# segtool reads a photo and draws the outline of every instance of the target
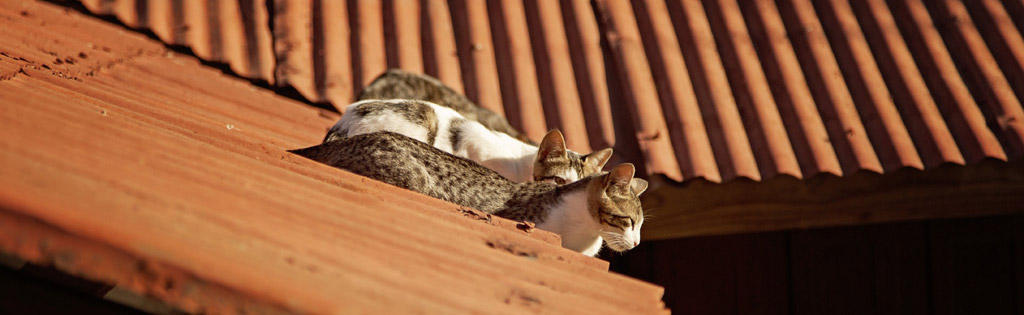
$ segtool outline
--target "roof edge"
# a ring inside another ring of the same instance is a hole
[[[968,166],[946,163],[927,170],[905,167],[883,174],[867,171],[861,171],[841,177],[829,174],[820,174],[804,179],[781,175],[765,181],[736,180],[725,183],[715,183],[705,180],[695,180],[679,183],[662,176],[651,177],[652,190],[643,196],[645,205],[649,205],[653,219],[645,223],[645,239],[665,239],[685,237],[734,234],[933,219],[984,216],[1011,213],[1024,213],[1024,182],[1024,159],[1009,163],[998,159],[986,159]]]

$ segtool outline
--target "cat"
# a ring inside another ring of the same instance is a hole
[[[624,164],[566,185],[557,185],[546,182],[513,182],[495,172],[472,161],[446,153],[420,141],[395,133],[383,131],[353,136],[290,152],[322,163],[406,189],[512,220],[534,222],[538,228],[559,234],[562,239],[562,246],[589,256],[597,255],[603,243],[613,250],[622,252],[639,245],[640,233],[644,218],[639,196],[649,186],[645,180],[633,177],[635,170],[632,164]]]
[[[455,91],[435,78],[428,75],[407,72],[399,69],[389,69],[371,82],[360,94],[356,99],[360,101],[372,99],[415,99],[427,101],[453,109],[467,119],[476,121],[490,130],[502,132],[522,141],[533,144],[523,133],[511,126],[505,118],[485,108],[478,106],[465,96]]]
[[[550,181],[560,184],[566,184],[600,171],[611,157],[612,149],[608,148],[584,155],[566,149],[564,139],[560,131],[554,130],[548,133],[538,146],[527,144],[504,133],[488,129],[478,122],[466,119],[452,109],[422,100],[373,100],[358,101],[347,107],[345,113],[329,132],[323,142],[329,142],[351,136],[379,131],[392,131],[424,142],[446,152],[475,161],[516,182],[537,181]]]

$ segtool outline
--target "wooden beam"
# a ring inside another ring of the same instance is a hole
[[[655,179],[654,189],[643,196],[644,207],[652,218],[646,221],[643,230],[643,239],[661,239],[856,225],[947,218],[970,217],[1017,213],[1024,213],[1024,161],[1009,163],[993,160],[986,160],[972,166],[944,165],[926,171],[903,169],[885,175],[869,172],[859,172],[842,178],[831,175],[819,175],[806,180],[799,180],[785,175],[762,182],[742,180],[719,184],[696,180],[680,185],[671,183],[666,179]]]

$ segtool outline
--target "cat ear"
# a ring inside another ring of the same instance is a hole
[[[635,167],[630,163],[625,163],[617,166],[612,169],[606,176],[606,185],[621,185],[626,186],[631,184],[631,181],[635,172]]]
[[[633,178],[630,184],[631,190],[637,195],[635,196],[640,196],[648,187],[648,183],[646,180],[638,178]]]
[[[604,168],[604,167],[612,155],[613,149],[611,147],[588,154],[584,159],[584,163],[593,168],[595,171],[599,171]]]
[[[536,159],[538,161],[543,161],[557,157],[567,157],[567,151],[562,133],[557,129],[548,132],[539,145],[539,150]]]

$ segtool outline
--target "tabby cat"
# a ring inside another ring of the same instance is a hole
[[[445,152],[473,160],[516,182],[535,181],[550,181],[563,184],[572,182],[601,170],[611,156],[613,150],[609,148],[583,155],[566,149],[562,133],[556,130],[549,132],[538,146],[525,143],[504,133],[488,129],[478,122],[467,119],[451,108],[420,100],[405,100],[401,99],[381,100],[374,99],[356,102],[347,107],[345,113],[324,138],[325,143],[356,135],[380,131],[396,132],[431,145]]]
[[[422,100],[451,108],[467,119],[476,121],[491,130],[502,132],[527,143],[532,143],[524,134],[512,127],[505,118],[485,108],[478,106],[465,96],[455,91],[435,78],[428,75],[407,72],[399,69],[390,69],[372,81],[360,94],[356,100],[381,99],[413,99]]]
[[[639,195],[648,187],[645,180],[633,177],[635,169],[632,164],[622,164],[605,173],[599,173],[562,186],[544,182],[513,182],[495,172],[472,161],[446,153],[423,142],[395,133],[384,131],[352,136],[292,152],[319,162],[413,191],[513,220],[535,222],[538,228],[561,235],[563,247],[591,256],[596,255],[604,242],[615,251],[626,251],[639,244],[641,227],[644,221]]]

